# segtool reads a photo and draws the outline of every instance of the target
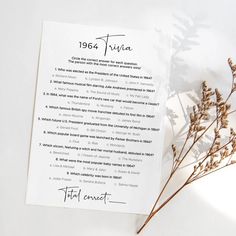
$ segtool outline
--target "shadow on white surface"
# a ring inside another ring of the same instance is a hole
[[[174,235],[179,236],[186,235],[197,236],[199,235],[220,236],[224,235],[231,236],[235,235],[236,229],[236,221],[231,219],[217,210],[210,204],[192,190],[190,185],[190,187],[185,189],[171,202],[164,208],[159,213],[150,223],[150,225],[145,229],[141,235],[148,236],[152,236],[156,235],[165,236]]]

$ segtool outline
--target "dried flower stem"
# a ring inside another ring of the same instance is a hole
[[[236,90],[236,64],[233,64],[232,60],[228,58],[228,63],[231,69],[232,75],[232,84],[230,92],[225,101],[217,88],[214,92],[207,86],[206,82],[202,82],[202,97],[200,103],[193,107],[193,113],[190,113],[190,125],[187,133],[186,138],[178,155],[177,154],[177,150],[175,145],[172,145],[173,157],[171,172],[155,202],[148,216],[143,224],[136,233],[139,234],[152,218],[175,196],[186,186],[195,181],[210,174],[229,166],[236,164],[236,160],[232,160],[233,154],[236,153],[236,132],[230,127],[230,136],[229,141],[222,145],[221,144],[221,138],[220,134],[221,130],[228,128],[228,116],[236,112],[236,110],[229,111],[231,107],[227,102]],[[206,155],[198,160],[192,172],[182,186],[180,187],[172,194],[156,209],[156,207],[160,200],[171,179],[172,179],[174,175],[195,145],[210,129],[216,122],[214,130],[214,138],[210,147],[206,153]],[[207,127],[200,125],[205,121],[209,121],[209,112],[212,107],[215,107],[216,116]],[[188,149],[184,152],[186,146],[190,139],[193,139],[192,143]],[[215,95],[215,101],[211,100],[213,95]],[[226,164],[224,164],[225,160],[228,160]]]

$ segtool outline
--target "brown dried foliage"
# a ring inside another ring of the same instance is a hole
[[[228,102],[234,92],[236,92],[236,64],[233,63],[231,59],[228,59],[228,63],[232,73],[232,85],[229,93],[226,99],[224,99],[221,93],[218,89],[213,90],[207,86],[206,80],[202,83],[201,92],[201,99],[199,103],[193,107],[192,111],[189,116],[189,128],[187,132],[186,138],[180,150],[177,149],[176,145],[172,144],[173,158],[173,165],[169,177],[164,185],[143,225],[138,229],[137,234],[141,232],[151,219],[178,193],[186,186],[206,176],[236,163],[236,133],[235,128],[229,126],[229,116],[236,111],[231,109],[231,106]],[[212,132],[213,139],[209,149],[205,151],[205,154],[194,163],[192,164],[192,170],[182,185],[160,204],[159,202],[165,190],[175,174],[180,168],[182,163],[186,160],[193,148],[208,132]],[[222,134],[228,131],[227,142],[223,142]],[[213,119],[210,113],[213,109],[215,114]],[[186,144],[190,144],[188,148]]]

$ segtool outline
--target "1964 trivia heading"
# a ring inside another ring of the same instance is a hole
[[[104,43],[101,44],[93,42],[79,41],[79,47],[83,49],[97,50],[100,46],[103,48],[104,56],[106,56],[110,50],[111,53],[112,52],[119,52],[117,53],[124,51],[131,51],[133,50],[131,47],[124,44],[120,44],[112,43],[112,39],[110,38],[119,37],[123,37],[126,35],[124,34],[117,34],[113,35],[107,34],[107,35],[95,38],[97,39],[95,40],[100,40]]]

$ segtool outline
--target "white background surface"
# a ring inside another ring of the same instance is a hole
[[[178,1],[125,0],[115,1],[108,0],[66,1],[24,1],[0,0],[0,7],[0,106],[1,110],[0,127],[0,236],[55,236],[70,235],[91,236],[96,235],[111,236],[135,236],[135,231],[144,218],[134,215],[72,209],[32,206],[25,205],[25,195],[27,179],[28,157],[33,106],[33,102],[40,42],[41,24],[43,20],[49,20],[101,26],[115,26],[145,29],[159,27],[169,30],[173,29],[173,34],[180,37],[173,49],[174,54],[173,61],[175,68],[171,71],[170,85],[172,97],[169,101],[169,106],[179,117],[183,116],[177,94],[186,107],[186,94],[198,88],[201,80],[207,80],[210,85],[214,87],[219,86],[225,93],[230,86],[231,77],[227,62],[229,55],[236,60],[236,32],[234,18],[236,6],[235,1],[222,1],[204,0],[192,1],[188,0]],[[234,167],[201,181],[183,191],[154,219],[141,235],[152,236],[156,235],[167,236],[178,235],[182,236],[209,235],[219,236],[223,235],[232,236],[236,234],[236,195],[235,184],[236,174]],[[167,118],[166,127],[168,134],[166,138],[166,147],[172,140],[171,124]],[[181,128],[181,122],[176,123],[174,130]],[[167,163],[163,161],[164,171]],[[185,31],[180,31],[181,27],[185,27]]]

